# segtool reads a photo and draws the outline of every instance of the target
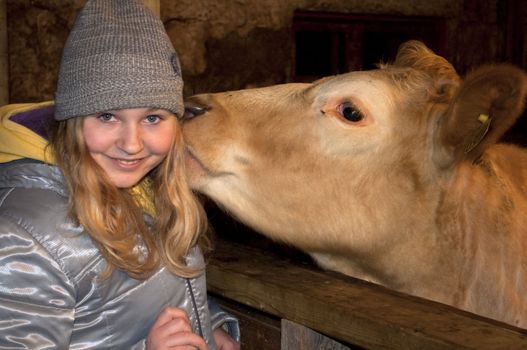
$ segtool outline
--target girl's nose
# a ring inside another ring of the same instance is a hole
[[[118,147],[126,153],[129,154],[135,154],[139,153],[143,150],[144,146],[140,128],[136,125],[128,125],[122,129],[118,144]]]

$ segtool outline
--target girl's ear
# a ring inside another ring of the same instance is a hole
[[[522,70],[510,65],[483,66],[472,72],[464,79],[440,121],[436,141],[438,160],[441,166],[447,166],[463,160],[474,160],[481,156],[487,147],[497,141],[515,122],[523,111],[527,92],[527,75]]]

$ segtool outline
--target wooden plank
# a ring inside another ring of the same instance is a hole
[[[282,320],[282,324],[281,350],[351,350],[350,348],[339,343],[323,335],[297,323],[283,319]]]
[[[394,292],[387,289],[339,274],[319,270],[311,266],[301,265],[268,252],[226,241],[218,241],[215,251],[209,262],[207,273],[209,290],[214,293],[277,316],[303,325],[345,343],[371,349],[443,349],[447,348],[468,349],[527,349],[527,331],[490,320],[440,304]]]

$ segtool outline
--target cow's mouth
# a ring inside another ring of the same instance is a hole
[[[225,171],[212,170],[210,167],[206,166],[204,162],[198,157],[190,146],[187,146],[185,153],[185,164],[187,173],[193,176],[199,176],[216,177],[228,175],[233,175],[233,173]]]
[[[212,174],[212,173],[194,153],[190,147],[187,147],[185,151],[185,164],[188,175],[189,174],[192,176],[200,176]]]

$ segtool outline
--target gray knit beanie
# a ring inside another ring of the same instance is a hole
[[[166,109],[181,117],[184,111],[182,92],[183,84],[177,55],[160,19],[144,6],[141,0],[88,0],[86,4],[77,17],[75,24],[66,42],[60,66],[55,102],[55,120],[63,120],[109,110],[142,107]]]

